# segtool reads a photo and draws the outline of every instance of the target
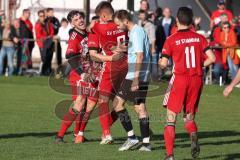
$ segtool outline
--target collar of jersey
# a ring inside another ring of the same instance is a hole
[[[177,31],[179,32],[186,32],[190,30],[189,27],[188,29],[183,29]]]

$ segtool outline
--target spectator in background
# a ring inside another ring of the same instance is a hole
[[[51,23],[53,25],[54,29],[54,36],[58,35],[59,30],[60,26],[60,23],[58,19],[54,16],[54,9],[52,8],[48,8],[47,7],[46,12],[47,17],[45,21],[48,23]],[[55,51],[56,53],[58,67],[60,67],[62,64],[62,50],[60,42],[58,42],[57,45],[57,51]],[[54,49],[56,49],[56,46],[54,46]]]
[[[155,21],[154,22],[155,26],[157,26],[159,21],[163,16],[163,11],[161,7],[158,7],[155,12],[156,17],[155,15]]]
[[[140,7],[139,11],[135,12],[133,16],[133,19],[134,23],[139,24],[140,22],[139,21],[139,17],[140,11],[143,11],[149,14],[150,13],[149,9],[149,5],[148,0],[141,0],[140,3]]]
[[[22,13],[22,16],[19,18],[20,22],[20,36],[22,43],[25,47],[24,53],[21,54],[25,55],[30,56],[30,57],[26,63],[27,63],[28,67],[28,69],[31,69],[32,67],[32,51],[34,47],[35,42],[34,41],[30,41],[27,39],[33,39],[33,26],[30,20],[30,18],[31,14],[29,9],[24,9]]]
[[[171,34],[171,30],[172,28],[176,23],[175,19],[172,15],[170,8],[164,8],[163,13],[163,17],[160,18],[157,23],[156,32],[156,43],[157,49],[156,51],[158,55],[161,51],[163,47],[163,45],[167,37]]]
[[[69,40],[69,32],[71,28],[71,26],[69,24],[67,19],[66,18],[62,18],[61,23],[61,27],[59,29],[58,35],[60,39],[66,41],[66,42],[61,42],[61,44],[65,43],[65,45],[68,40]]]
[[[4,39],[2,43],[2,47],[0,53],[0,75],[2,75],[3,71],[3,61],[5,57],[6,56],[7,56],[8,70],[8,76],[11,76],[13,74],[14,68],[13,62],[14,54],[14,42],[16,43],[18,42],[16,37],[15,36],[13,32],[15,32],[12,30],[14,30],[10,23],[11,22],[5,22],[5,26],[4,26],[2,34],[2,38]]]
[[[22,47],[20,37],[21,39],[20,35],[21,37],[20,28],[20,20],[18,19],[14,19],[13,24],[13,34],[14,34],[16,39],[15,42],[15,47],[17,55],[17,62],[16,69],[15,71],[16,75],[21,75],[22,73]]]
[[[228,17],[225,13],[223,13],[220,15],[220,19],[221,21],[217,24],[219,25],[215,25],[212,29],[211,36],[210,34],[211,38],[212,39],[216,42],[220,44],[220,34],[222,30],[222,24],[226,22],[229,22]]]
[[[239,58],[237,54],[236,53],[236,49],[230,47],[233,47],[237,46],[237,38],[236,34],[231,28],[231,26],[229,22],[224,22],[222,25],[222,30],[220,34],[220,43],[222,46],[227,48],[223,48],[222,52],[223,63],[228,63],[229,68],[231,73],[231,80],[232,78],[233,80],[237,73],[239,62]]]
[[[50,75],[51,71],[51,63],[53,55],[53,49],[54,45],[53,41],[54,33],[54,28],[51,22],[45,21],[45,14],[44,10],[40,10],[39,12],[38,10],[38,16],[39,18],[35,25],[35,31],[36,35],[37,43],[39,47],[41,56],[42,64],[41,71],[41,75],[47,76]]]
[[[156,52],[155,42],[156,42],[155,28],[154,24],[150,21],[148,19],[148,13],[142,10],[140,10],[139,13],[139,20],[140,20],[138,24],[138,25],[143,27],[147,34],[149,39],[151,51],[151,54],[155,54]]]
[[[142,10],[140,10],[139,13],[139,20],[140,20],[138,25],[143,27],[147,34],[149,39],[150,46],[151,52],[150,51],[152,58],[152,78],[154,79],[158,79],[157,67],[158,61],[156,53],[156,36],[155,34],[156,32],[154,24],[150,21],[148,19],[148,13]]]
[[[230,23],[232,22],[233,15],[231,11],[227,10],[226,7],[225,0],[219,0],[218,5],[217,4],[218,9],[212,12],[211,16],[210,27],[211,28],[212,28],[216,25],[217,25],[221,22],[221,18],[220,17],[223,13],[226,14]]]
[[[209,46],[213,47],[213,51],[215,55],[216,59],[215,63],[213,65],[213,75],[214,81],[212,81],[216,84],[219,84],[220,80],[220,77],[222,77],[222,84],[224,84],[226,82],[228,70],[227,64],[224,64],[222,58],[222,50],[220,48],[214,49],[214,47],[219,47],[219,44],[217,42],[213,41],[211,41],[210,43],[209,41]],[[208,41],[210,39],[209,37]]]

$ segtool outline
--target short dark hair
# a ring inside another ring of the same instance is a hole
[[[47,12],[54,11],[54,9],[49,7],[50,8],[46,8],[46,10]]]
[[[73,17],[77,15],[79,15],[84,18],[85,18],[85,16],[84,12],[81,12],[77,10],[73,10],[69,12],[67,16],[67,20],[70,22],[71,22]]]
[[[39,16],[40,14],[41,13],[45,14],[44,10],[39,10],[38,13]]]
[[[132,17],[130,13],[126,10],[120,10],[116,12],[113,17],[118,19],[122,21],[125,20],[127,20],[132,21]]]
[[[140,15],[141,14],[145,14],[146,20],[149,16],[148,12],[147,12],[143,10],[139,10],[138,14]]]
[[[66,18],[62,18],[61,21],[61,23],[64,22],[68,23],[68,20]]]
[[[110,2],[104,1],[103,1],[99,3],[95,9],[95,13],[98,15],[101,11],[101,10],[106,9],[111,13],[114,14],[114,10]]]
[[[23,9],[22,13],[29,12],[30,12],[30,9]]]
[[[193,22],[193,13],[192,9],[191,9],[187,7],[180,7],[177,13],[177,17],[179,21],[180,24],[188,26],[192,24]]]

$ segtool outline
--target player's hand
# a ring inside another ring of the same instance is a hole
[[[225,97],[228,97],[231,92],[232,92],[233,88],[233,87],[229,85],[230,86],[228,86],[224,89],[223,94]]]
[[[133,92],[138,90],[139,88],[139,82],[138,78],[135,78],[132,83],[131,87],[131,91],[133,91]]]
[[[119,53],[117,52],[115,53],[111,56],[110,61],[117,61],[123,58],[125,54],[121,52]]]

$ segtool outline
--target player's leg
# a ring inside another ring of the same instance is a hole
[[[79,113],[75,121],[74,134],[75,138],[78,133],[79,132],[83,117],[86,111],[86,102],[84,106],[83,107],[83,108]]]
[[[124,144],[119,148],[119,151],[124,151],[128,150],[134,146],[139,143],[139,141],[136,137],[134,133],[132,124],[131,119],[128,113],[128,112],[124,106],[125,100],[122,98],[118,96],[116,96],[113,102],[114,110],[115,110],[117,115],[118,115],[120,121],[128,136],[128,138]]]
[[[185,97],[187,90],[187,85],[188,81],[187,81],[186,77],[182,76],[177,76],[173,75],[170,81],[169,86],[165,95],[164,102],[164,106],[167,107],[166,125],[164,129],[164,134],[165,146],[167,155],[165,159],[167,160],[171,160],[174,159],[174,154],[173,149],[174,151],[175,131],[175,126],[176,118],[177,114],[181,112],[184,104]]]
[[[177,114],[174,112],[168,109],[167,108],[166,124],[165,128],[164,129],[164,138],[166,151],[167,155],[165,159],[166,160],[173,160],[174,158],[174,151],[173,153],[174,148],[175,134],[176,134],[175,131],[175,127]]]
[[[99,118],[102,129],[102,142],[101,140],[100,144],[110,144],[114,141],[113,140],[111,136],[110,127],[109,120],[110,122],[110,117],[109,102],[110,98],[109,98],[110,96],[105,94],[101,92],[100,93],[98,102],[99,108],[98,107],[99,111]]]
[[[197,131],[197,125],[194,119],[195,119],[195,114],[197,111],[198,106],[202,90],[202,84],[203,86],[202,78],[200,77],[191,77],[191,78],[188,82],[188,88],[186,100],[185,104],[185,108],[184,112],[186,113],[184,117],[185,128],[188,133],[189,133],[191,142],[191,150],[192,156],[193,158],[197,158],[199,156],[200,152],[200,147],[198,142]]]
[[[63,138],[67,130],[72,124],[75,120],[79,113],[82,109],[85,103],[86,99],[86,98],[80,95],[79,95],[74,102],[73,107],[69,109],[69,110],[64,116],[62,120],[61,127],[55,139],[56,142],[62,142],[63,140]]]
[[[143,151],[151,151],[150,140],[150,134],[149,130],[150,132],[149,125],[149,119],[145,103],[142,103],[135,105],[135,110],[138,115],[139,121],[140,129],[142,140],[142,147],[138,150]]]
[[[89,98],[88,97],[86,110],[83,116],[82,123],[81,121],[80,129],[75,139],[75,143],[83,143],[85,140],[84,136],[84,132],[86,127],[92,111],[93,111],[97,103],[97,100]]]
[[[188,133],[190,137],[191,143],[191,153],[193,158],[197,158],[199,156],[200,152],[200,147],[198,141],[197,131],[198,129],[194,119],[195,119],[195,115],[193,113],[189,113],[189,114],[184,115],[184,125],[185,129]]]

